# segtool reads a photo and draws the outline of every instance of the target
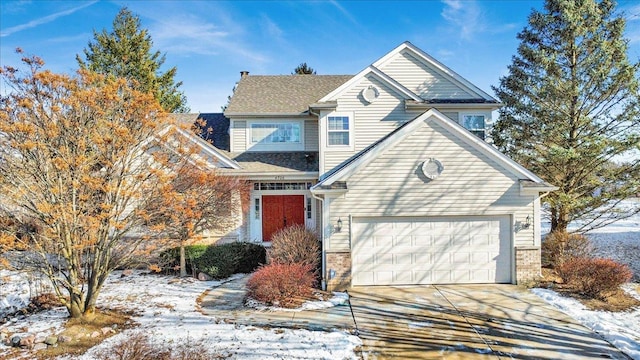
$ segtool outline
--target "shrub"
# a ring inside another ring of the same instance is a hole
[[[192,274],[196,272],[194,265],[195,261],[202,256],[202,255],[207,249],[209,245],[193,245],[189,246],[185,246],[186,262],[187,272]],[[161,267],[166,268],[176,268],[179,264],[180,254],[179,256],[180,247],[175,247],[163,251],[160,255],[160,262]]]
[[[225,278],[235,273],[250,273],[260,265],[266,263],[266,251],[262,245],[240,242],[235,242],[218,245],[194,245],[185,247],[187,264],[187,271],[192,273],[203,272],[215,279],[220,279]],[[173,267],[179,265],[179,248],[173,248],[165,251],[161,254],[161,258],[165,267]]]
[[[309,267],[313,272],[317,272],[319,268],[321,257],[321,245],[317,234],[301,225],[295,225],[280,230],[273,235],[272,240],[272,245],[270,253],[270,261],[274,263],[285,264],[301,264]]]
[[[541,248],[542,266],[551,267],[555,268],[574,258],[584,258],[589,257],[593,250],[590,240],[585,236],[580,234],[572,234],[565,232],[552,232],[543,240]]]
[[[619,286],[629,281],[632,277],[632,273],[628,266],[616,262],[611,259],[595,258],[589,258],[583,257],[568,260],[561,265],[557,267],[556,271],[563,280],[567,284],[580,294],[592,298],[602,298],[605,293],[613,291],[619,288]]]
[[[249,279],[247,283],[248,292],[248,296],[261,302],[271,305],[289,308],[297,307],[311,295],[315,279],[310,266],[302,264],[291,264],[273,263],[268,265],[260,267]]]
[[[236,266],[235,273],[250,273],[252,272],[261,265],[266,263],[266,251],[263,246],[256,244],[244,242],[237,242],[230,244],[240,253],[240,258]]]
[[[140,333],[136,333],[126,339],[124,339],[117,343],[106,352],[102,352],[98,355],[98,359],[103,360],[182,360],[186,359],[193,360],[200,360],[223,359],[227,357],[220,354],[210,352],[202,342],[195,341],[191,338],[181,339],[179,344],[172,347],[163,346],[158,344],[154,344],[149,337]]]

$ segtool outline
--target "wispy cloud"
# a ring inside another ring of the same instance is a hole
[[[256,62],[261,62],[265,60],[264,56],[245,47],[240,39],[241,30],[237,29],[237,25],[232,26],[220,25],[202,19],[195,15],[187,14],[175,14],[169,17],[155,18],[156,23],[150,26],[154,41],[163,51],[186,54],[207,55],[214,55],[225,53],[243,57]]]
[[[360,25],[353,15],[335,0],[330,0],[329,3],[333,5],[335,7],[350,21],[354,24],[360,26]]]
[[[77,7],[55,13],[47,16],[32,20],[26,23],[14,26],[0,31],[0,37],[5,37],[17,32],[28,29],[36,27],[40,25],[48,23],[54,21],[59,18],[65,16],[72,14],[97,2],[97,0],[83,4]]]
[[[281,39],[284,32],[283,31],[273,20],[263,13],[261,17],[262,19],[262,27],[265,33],[267,33],[270,37],[278,39]]]
[[[443,0],[445,6],[441,14],[442,17],[458,29],[461,38],[467,40],[471,40],[477,32],[481,32],[485,30],[485,26],[483,22],[482,12],[476,1],[447,0]]]

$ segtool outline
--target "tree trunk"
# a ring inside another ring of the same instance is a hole
[[[71,318],[80,318],[83,316],[84,312],[84,305],[82,301],[78,296],[74,296],[72,295],[69,303],[68,310],[69,313]]]
[[[187,276],[186,267],[186,253],[185,249],[184,242],[181,242],[180,247],[180,277],[185,277]]]
[[[569,217],[567,211],[563,208],[558,209],[552,209],[551,214],[551,232],[567,232],[567,228],[569,223],[568,219]]]

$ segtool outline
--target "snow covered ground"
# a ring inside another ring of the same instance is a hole
[[[598,333],[635,360],[640,360],[640,308],[628,312],[614,313],[603,311],[590,311],[575,299],[564,297],[551,290],[545,289],[533,289],[532,291],[547,302],[559,309],[589,328]],[[640,213],[629,218],[609,225],[603,228],[592,231],[587,234],[594,248],[594,256],[610,258],[628,265],[634,272],[633,282],[640,283]],[[633,289],[633,285],[629,284],[623,288],[628,292],[640,300],[640,294]],[[624,202],[623,206],[637,206],[640,200],[632,199]],[[549,229],[549,223],[543,223],[543,231]]]
[[[201,282],[194,279],[177,279],[173,277],[154,275],[144,275],[141,271],[124,277],[118,272],[109,278],[99,299],[99,307],[134,309],[139,314],[133,319],[141,325],[134,329],[126,330],[108,339],[82,356],[68,359],[89,360],[136,332],[148,335],[159,344],[174,344],[186,341],[205,344],[210,350],[239,359],[357,359],[354,349],[362,345],[361,339],[344,332],[328,332],[282,329],[267,329],[222,323],[197,311],[196,298],[206,290],[220,283],[216,281]],[[636,360],[640,360],[640,309],[623,313],[614,313],[587,310],[575,300],[563,297],[550,290],[534,288],[534,293],[595,331]],[[611,257],[630,266],[636,274],[636,283],[640,277],[640,214],[587,234],[592,240],[597,256]],[[0,318],[27,305],[30,296],[47,288],[46,281],[9,271],[0,271]],[[46,335],[60,332],[66,318],[66,312],[61,308],[22,318],[16,318],[1,326],[0,331],[4,329],[19,334],[26,328],[31,332]],[[304,306],[309,309],[335,305],[346,300],[338,296],[326,302],[311,303]],[[9,348],[0,344],[0,358],[5,358]],[[28,353],[24,353],[24,360],[33,357]],[[631,286],[627,286],[627,291],[632,292]],[[634,295],[640,297],[636,291]]]
[[[132,275],[121,277],[121,272],[115,272],[108,280],[98,301],[98,306],[134,310],[139,314],[133,319],[140,324],[137,328],[123,331],[92,348],[81,357],[70,357],[66,359],[88,360],[95,359],[96,355],[107,351],[110,347],[135,333],[140,332],[151,337],[152,341],[157,344],[202,343],[211,351],[225,355],[233,359],[357,359],[354,349],[362,344],[361,339],[342,331],[327,332],[284,329],[265,329],[249,326],[237,326],[232,324],[218,323],[214,317],[206,316],[197,311],[196,298],[206,290],[219,284],[219,281],[199,281],[190,278],[184,279],[159,275],[146,275],[142,272],[136,272]],[[59,332],[66,317],[65,311],[58,309],[10,322],[0,327],[5,328],[11,333],[20,333],[25,326],[30,332],[45,335]],[[17,294],[28,295],[25,284],[15,281],[0,284],[1,295],[13,292]],[[0,315],[10,307],[15,307],[26,302],[29,296],[14,296],[6,298],[7,307],[3,299]],[[0,344],[0,359],[7,354],[8,347]],[[325,302],[314,307],[329,306]],[[9,276],[9,272],[3,272],[4,276]],[[315,305],[307,304],[311,309]],[[25,353],[25,359],[30,357]]]
[[[594,331],[599,334],[617,348],[635,360],[640,360],[640,308],[627,312],[621,312],[615,313],[603,311],[590,311],[578,301],[572,298],[564,297],[551,290],[538,288],[530,290],[547,302]],[[627,284],[624,289],[640,300],[640,295],[637,291],[633,290],[631,284]]]

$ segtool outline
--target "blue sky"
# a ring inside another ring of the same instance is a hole
[[[475,1],[471,0],[421,1],[232,1],[12,1],[2,0],[0,7],[0,64],[17,66],[20,60],[13,50],[20,46],[27,53],[41,56],[52,71],[72,73],[77,68],[76,57],[93,37],[93,30],[111,29],[112,20],[123,5],[140,16],[143,27],[149,29],[155,48],[166,54],[166,66],[178,66],[177,80],[184,82],[182,88],[193,112],[218,112],[244,69],[253,74],[289,74],[300,62],[306,62],[320,74],[355,74],[404,41],[410,41],[489,93],[493,93],[489,86],[498,84],[499,77],[505,74],[518,45],[516,35],[524,26],[532,8],[542,9],[542,1]],[[617,9],[627,16],[627,37],[630,41],[629,55],[634,62],[640,58],[640,4],[636,1],[620,1]]]

